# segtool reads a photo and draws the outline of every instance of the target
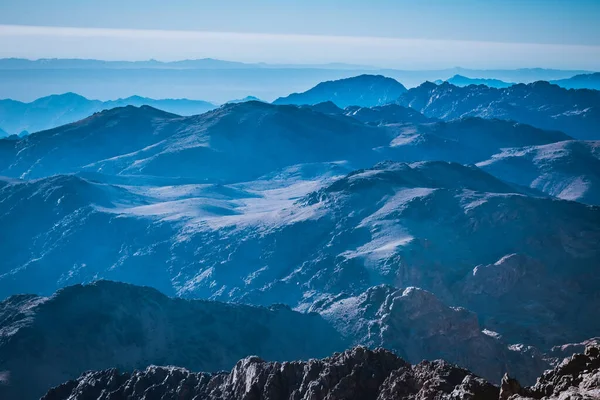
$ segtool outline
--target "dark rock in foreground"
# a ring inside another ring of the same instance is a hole
[[[285,306],[257,307],[198,300],[191,301],[168,297],[151,288],[106,281],[99,281],[89,285],[76,285],[61,290],[49,298],[29,295],[13,296],[0,303],[0,400],[26,400],[39,398],[51,387],[79,376],[86,371],[116,367],[128,371],[145,368],[150,364],[176,365],[198,371],[205,370],[211,371],[229,369],[241,358],[251,354],[256,354],[270,361],[322,357],[347,347],[335,330],[318,315],[297,313]]]
[[[463,369],[443,361],[423,362],[413,366],[384,349],[370,350],[360,347],[324,359],[299,362],[266,362],[256,357],[249,357],[239,361],[230,373],[192,373],[184,369],[173,367],[150,367],[145,370],[131,373],[120,373],[115,369],[86,373],[77,380],[70,381],[49,391],[42,400],[73,400],[94,399],[103,400],[138,399],[142,400],[157,399],[189,400],[212,399],[331,399],[479,399],[484,400],[533,398],[538,399],[600,399],[600,347],[588,346],[583,354],[578,354],[566,359],[553,370],[545,372],[532,387],[522,388],[517,381],[505,376],[501,388],[491,384]]]
[[[546,371],[537,381],[535,385],[527,388],[519,388],[518,384],[506,385],[510,378],[505,376],[502,382],[501,400],[508,399],[514,400],[523,399],[600,399],[600,347],[596,345],[587,346],[583,354],[577,354],[565,359],[554,369]]]
[[[68,382],[50,391],[42,400],[79,399],[176,399],[181,400],[208,399],[343,399],[432,398],[437,395],[457,393],[464,398],[498,398],[499,389],[465,370],[442,361],[425,362],[412,366],[388,351],[379,349],[373,351],[359,347],[342,353],[337,353],[328,358],[303,362],[268,363],[256,357],[249,357],[239,361],[230,373],[209,374],[203,373],[191,373],[184,369],[152,366],[143,371],[137,371],[132,374],[120,373],[115,369],[87,373],[75,381]]]

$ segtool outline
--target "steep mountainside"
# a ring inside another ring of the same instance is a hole
[[[444,160],[468,164],[484,161],[504,148],[549,144],[572,138],[561,132],[544,130],[523,124],[495,119],[486,119],[470,117],[460,119],[446,122],[424,123],[405,123],[391,124],[387,126],[393,133],[394,137],[388,147],[379,149],[383,159],[406,161]]]
[[[342,108],[349,106],[357,106],[368,107],[384,105],[393,102],[402,94],[406,92],[406,88],[396,80],[379,75],[362,75],[358,76],[334,81],[323,82],[303,93],[295,93],[288,96],[276,99],[273,104],[293,104],[297,105],[314,104],[330,101]]]
[[[164,111],[181,115],[193,115],[200,114],[215,108],[214,104],[202,101],[183,99],[170,99],[158,100],[136,96],[115,100],[108,101],[90,100],[82,96],[72,93],[42,97],[30,103],[25,103],[8,99],[0,101],[0,126],[10,134],[19,134],[24,131],[31,133],[53,128],[80,120],[100,111],[118,107],[147,105]]]
[[[258,101],[227,105],[199,116],[180,117],[145,106],[118,108],[103,112],[76,123],[30,135],[7,147],[14,147],[13,154],[2,161],[7,165],[0,173],[9,176],[30,178],[81,171],[98,172],[111,175],[145,175],[218,181],[240,181],[255,178],[280,168],[299,163],[344,160],[354,161],[362,167],[377,160],[377,154],[363,150],[385,145],[390,139],[387,132],[366,126],[352,118],[325,114],[308,109],[291,106],[275,106]]]
[[[302,163],[349,161],[355,168],[370,166],[379,161],[389,159],[402,161],[445,160],[472,163],[484,161],[504,148],[547,144],[572,138],[559,132],[539,130],[527,125],[498,120],[471,118],[448,122],[436,122],[409,108],[393,105],[370,108],[350,107],[342,111],[330,102],[308,107],[277,106],[256,102],[227,105],[199,116],[180,117],[148,107],[125,107],[102,112],[79,122],[48,131],[39,132],[18,140],[0,139],[0,151],[6,155],[0,159],[0,174],[14,177],[31,178],[74,172],[101,173],[107,176],[149,176],[197,181],[236,182],[251,180],[279,169]]]
[[[76,172],[86,165],[101,159],[114,157],[144,148],[162,140],[171,135],[180,127],[182,118],[147,106],[139,107],[130,106],[101,112],[77,122],[47,131],[38,132],[20,139],[13,144],[15,150],[4,160],[4,168],[0,174],[26,178],[32,178],[62,173]]]
[[[476,164],[482,169],[506,181],[533,188],[558,198],[577,201],[588,204],[600,205],[600,141],[565,141],[539,146],[534,146],[519,148],[507,148],[487,160]]]
[[[249,357],[239,361],[230,373],[193,373],[180,368],[150,367],[144,371],[121,373],[115,369],[86,373],[77,380],[67,382],[49,391],[42,400],[80,400],[92,398],[107,400],[128,399],[135,400],[155,398],[187,400],[198,399],[269,399],[273,400],[300,399],[360,400],[367,399],[379,400],[446,399],[468,400],[547,399],[592,399],[600,397],[600,347],[590,347],[582,354],[575,355],[553,370],[544,374],[535,386],[522,388],[517,381],[506,376],[500,387],[489,383],[466,370],[442,361],[424,361],[416,365],[411,365],[383,349],[371,351],[359,347],[324,359],[305,362],[267,363],[256,357]]]
[[[567,79],[563,79],[551,81],[551,83],[570,89],[589,89],[600,90],[600,71],[595,73],[587,74],[580,74]]]
[[[476,373],[494,382],[499,382],[504,373],[508,371],[526,383],[533,383],[538,375],[550,366],[538,350],[527,346],[508,346],[499,338],[499,334],[488,330],[480,325],[476,314],[464,308],[448,307],[431,293],[415,287],[397,289],[389,286],[381,285],[370,289],[358,296],[350,297],[340,295],[335,298],[317,302],[311,307],[311,311],[317,311],[327,320],[346,338],[355,344],[367,345],[372,348],[381,347],[392,350],[409,362],[417,363],[424,359],[440,358],[470,369]]]
[[[537,82],[529,84],[520,84],[501,89],[491,88],[484,86],[472,86],[460,87],[447,83],[439,85],[428,82],[409,90],[398,99],[399,104],[413,108],[429,117],[451,120],[467,116],[476,116],[484,118],[496,118],[516,121],[545,129],[560,130],[577,139],[600,139],[598,128],[600,124],[600,91],[582,89],[578,90],[569,90],[544,82]]]
[[[432,292],[448,305],[482,308],[479,315],[485,326],[506,336],[508,343],[523,342],[544,347],[578,341],[597,335],[599,321],[584,317],[598,306],[596,267],[600,258],[597,244],[600,237],[600,209],[573,202],[515,194],[516,189],[477,168],[442,162],[411,163],[387,163],[352,173],[341,179],[335,177],[344,167],[338,164],[317,165],[248,183],[223,185],[136,186],[103,184],[75,177],[54,177],[31,182],[5,181],[0,193],[1,248],[4,260],[0,277],[0,295],[28,292],[49,294],[61,286],[103,278],[150,285],[168,294],[268,305],[279,301],[305,310],[315,302],[331,299],[342,293],[355,297],[374,285],[387,284],[400,288],[416,286]],[[513,253],[523,264],[507,263]],[[475,292],[465,289],[469,284],[482,288]],[[328,170],[335,176],[325,179]],[[539,294],[528,299],[527,293]]]
[[[169,298],[150,288],[133,286],[121,283],[102,281],[89,285],[68,287],[47,298],[31,295],[12,296],[0,303],[0,369],[8,381],[0,385],[0,399],[38,399],[49,388],[69,379],[74,379],[87,370],[117,367],[126,371],[143,368],[151,364],[176,365],[198,371],[204,370],[217,371],[233,367],[238,359],[254,354],[271,361],[320,357],[345,348],[346,344],[333,329],[317,314],[300,314],[280,305],[264,308],[197,300],[193,301]]]

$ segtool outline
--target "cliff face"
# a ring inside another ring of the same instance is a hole
[[[545,372],[534,386],[524,388],[506,375],[499,388],[463,369],[443,361],[424,361],[416,365],[410,365],[392,353],[382,349],[371,350],[359,347],[319,360],[287,362],[266,362],[256,357],[250,357],[240,360],[230,373],[193,373],[181,368],[152,366],[143,371],[122,374],[115,369],[96,372],[87,372],[78,379],[67,382],[49,391],[41,400],[72,400],[95,399],[104,400],[137,399],[141,400],[160,399],[166,400],[235,399],[292,399],[296,400],[321,399],[375,399],[379,400],[396,399],[513,399],[600,399],[600,346],[588,346],[583,354],[578,354],[566,359],[553,370]]]

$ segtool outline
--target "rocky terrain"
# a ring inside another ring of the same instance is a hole
[[[4,378],[0,386],[0,399],[38,399],[48,388],[78,376],[85,371],[117,367],[127,371],[143,368],[151,364],[176,365],[197,371],[229,369],[241,358],[253,353],[271,361],[320,357],[347,348],[346,343],[329,324],[317,314],[303,314],[295,312],[285,306],[257,307],[197,300],[191,301],[167,297],[154,289],[113,282],[101,281],[85,286],[78,285],[65,288],[50,297],[27,295],[12,296],[0,303],[0,371]]]
[[[544,145],[515,148],[509,147],[494,155],[488,160],[477,163],[478,167],[506,181],[536,189],[555,197],[568,200],[573,200],[588,204],[600,205],[600,141],[574,141],[570,140]]]
[[[529,84],[519,84],[504,88],[491,88],[483,85],[459,87],[446,82],[439,85],[427,82],[402,94],[398,100],[398,104],[413,108],[429,117],[450,120],[471,116],[511,120],[535,126],[544,129],[560,130],[577,139],[592,140],[600,139],[598,128],[600,124],[600,92],[595,90],[581,89],[565,89],[547,82],[542,81]]]
[[[598,306],[596,268],[600,256],[597,245],[600,235],[600,209],[575,202],[531,196],[477,168],[442,162],[407,163],[385,163],[332,179],[322,178],[326,171],[344,170],[339,164],[305,166],[269,179],[232,185],[196,184],[165,186],[138,186],[107,184],[71,176],[58,176],[25,182],[10,180],[3,181],[0,221],[4,227],[0,244],[4,258],[0,280],[0,293],[30,292],[48,295],[61,287],[102,278],[155,287],[169,295],[266,305],[280,302],[305,311],[317,302],[359,296],[373,286],[384,284],[401,289],[412,286],[428,290],[448,306],[461,306],[476,312],[486,328],[504,335],[507,343],[524,343],[544,348],[583,340],[597,335],[599,321],[585,317]],[[96,245],[90,250],[84,245],[92,241]]]
[[[566,89],[540,82],[500,89],[472,85],[428,84],[406,91],[398,82],[384,77],[362,76],[345,81],[327,82],[300,96],[300,105],[277,105],[252,100],[226,105],[198,116],[184,117],[146,106],[106,109],[76,123],[0,141],[0,298],[0,379],[9,399],[21,390],[33,399],[53,385],[75,378],[85,371],[118,368],[126,375],[110,372],[105,378],[124,390],[139,390],[130,385],[131,371],[152,365],[175,365],[195,371],[229,370],[238,359],[254,354],[270,362],[319,357],[357,345],[385,348],[415,365],[426,359],[443,359],[497,384],[507,372],[524,385],[533,385],[537,376],[598,337],[600,243],[597,142],[579,139],[596,137],[597,92]],[[271,377],[274,393],[298,393],[297,398],[325,396],[310,391],[323,387],[285,366],[299,383],[282,384],[284,378]],[[223,386],[229,375],[183,374],[200,390],[241,394]],[[381,361],[369,377],[380,376],[378,385],[368,384],[370,396],[391,392],[378,389],[401,364]],[[461,390],[465,373],[443,393],[467,393],[474,381],[470,377]],[[427,383],[411,385],[411,397],[431,398]],[[149,373],[165,377],[180,369],[153,368]],[[329,377],[329,361],[323,361],[324,383],[344,376]],[[255,371],[277,365],[251,361],[249,369]],[[413,367],[400,374],[415,383],[418,374]],[[343,365],[358,352],[333,357]],[[148,286],[154,289],[107,282],[93,283],[101,279]],[[379,354],[361,350],[369,360]],[[179,386],[178,379],[168,378],[168,384]],[[331,397],[348,395],[342,388]],[[262,387],[246,396],[262,394]],[[507,378],[508,388],[519,387]]]
[[[375,152],[361,151],[385,145],[390,140],[387,131],[367,126],[350,117],[328,115],[305,108],[290,106],[277,106],[255,101],[230,104],[199,116],[181,117],[146,106],[118,108],[101,112],[81,121],[51,130],[35,133],[16,141],[1,140],[7,154],[0,162],[0,175],[32,179],[61,173],[94,172],[109,176],[166,177],[198,181],[239,182],[256,178],[284,167],[300,163],[350,160],[363,167],[379,160]]]
[[[355,168],[368,167],[382,160],[412,161],[439,160],[473,163],[485,161],[505,148],[543,145],[573,139],[562,132],[538,129],[527,125],[506,121],[469,118],[448,122],[437,122],[412,109],[394,105],[370,108],[350,107],[342,110],[329,103],[321,103],[310,107],[276,106],[251,100],[245,103],[229,104],[200,116],[182,117],[145,106],[138,108],[132,106],[104,111],[78,122],[12,140],[0,140],[0,175],[30,179],[58,174],[82,172],[99,173],[106,177],[123,176],[167,178],[197,182],[240,182],[254,179],[282,168],[302,163],[347,161]]]
[[[399,290],[388,286],[377,286],[358,296],[349,298],[341,296],[334,300],[315,304],[311,310],[317,311],[337,329],[350,343],[367,345],[371,348],[381,347],[392,350],[407,361],[417,363],[424,359],[433,359],[440,358],[471,370],[493,382],[498,382],[507,371],[526,383],[533,383],[540,373],[550,367],[550,363],[538,349],[526,346],[509,346],[502,341],[498,333],[490,331],[481,326],[475,313],[463,308],[448,307],[431,293],[414,287]],[[577,350],[572,348],[565,351],[573,353]]]
[[[383,349],[370,350],[358,347],[324,359],[301,362],[268,363],[257,357],[249,357],[239,361],[229,373],[193,373],[177,367],[152,367],[131,373],[121,372],[115,369],[85,373],[79,379],[67,382],[50,390],[42,400],[79,400],[88,399],[111,400],[129,399],[133,400],[166,399],[190,400],[213,399],[268,399],[273,400],[296,399],[371,399],[384,400],[391,399],[476,399],[480,400],[555,399],[596,399],[600,397],[600,347],[587,347],[584,354],[578,354],[567,359],[554,369],[544,373],[533,387],[521,387],[517,381],[505,376],[499,388],[466,370],[442,361],[424,361],[412,366],[395,355]]]
[[[596,399],[600,398],[600,347],[596,345],[586,347],[583,354],[577,354],[565,359],[555,368],[547,371],[539,377],[535,385],[523,388],[515,381],[506,376],[502,382],[500,397],[502,400],[507,399],[517,400],[522,399]]]
[[[50,386],[75,377],[88,370],[115,367],[130,370],[153,364],[176,365],[195,370],[212,370],[229,369],[239,358],[255,353],[268,360],[303,359],[320,356],[356,344],[386,348],[414,363],[427,359],[441,358],[472,369],[492,381],[499,381],[507,370],[526,383],[533,383],[536,376],[551,365],[553,358],[548,359],[537,349],[523,345],[511,346],[504,343],[497,333],[485,330],[478,322],[475,314],[465,309],[448,307],[431,293],[414,287],[400,290],[384,286],[375,287],[355,298],[338,298],[329,302],[317,302],[309,314],[298,313],[281,304],[264,308],[208,301],[171,299],[153,289],[106,281],[99,281],[92,284],[66,287],[49,298],[30,295],[11,296],[0,304],[0,369],[6,378],[5,385],[0,385],[0,395],[13,396],[18,392],[32,398]],[[578,348],[565,346],[562,354],[574,353]]]

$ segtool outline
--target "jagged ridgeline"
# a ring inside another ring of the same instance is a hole
[[[247,98],[218,107],[211,104],[157,101],[134,97],[108,106],[70,94],[15,106],[6,132],[25,129],[33,132],[0,139],[0,343],[1,398],[30,400],[67,381],[49,394],[49,399],[252,398],[430,398],[434,397],[497,398],[505,372],[526,386],[600,335],[600,273],[600,135],[598,91],[564,88],[545,82],[515,85],[466,80],[460,77],[407,89],[396,80],[376,75],[363,76],[328,82],[270,103]],[[597,357],[591,349],[580,371],[577,361],[543,376],[544,382],[525,390],[505,379],[512,394],[536,398],[581,393],[593,397]],[[61,126],[78,117],[79,110],[88,117]]]
[[[187,400],[198,399],[291,399],[372,400],[447,399],[511,400],[540,399],[600,399],[600,347],[590,346],[585,349],[585,354],[578,354],[566,359],[557,367],[544,373],[532,387],[522,387],[518,382],[507,375],[503,377],[500,387],[492,384],[464,369],[440,360],[412,365],[383,349],[369,350],[359,347],[319,360],[278,363],[268,363],[257,357],[249,357],[239,361],[230,373],[192,373],[184,369],[171,367],[149,367],[145,370],[131,373],[121,373],[115,369],[86,373],[76,380],[70,381],[49,391],[41,400],[126,399],[146,399],[153,398]]]

